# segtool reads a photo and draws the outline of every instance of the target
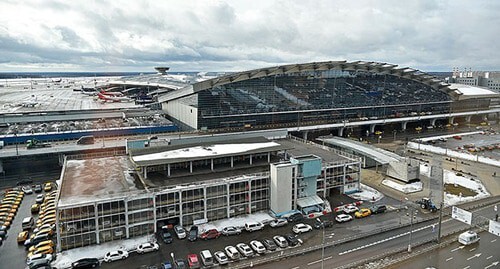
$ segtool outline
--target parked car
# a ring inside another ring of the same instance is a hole
[[[349,205],[345,207],[344,206],[343,212],[344,210],[344,213],[348,214],[353,213],[359,210],[358,207],[357,207],[353,205]]]
[[[386,205],[374,205],[370,207],[370,210],[372,214],[384,213],[387,209]]]
[[[277,235],[273,237],[273,239],[277,245],[281,248],[285,248],[288,247],[288,242],[285,237]]]
[[[336,216],[335,220],[339,223],[350,221],[353,219],[351,215],[344,214],[340,214]]]
[[[19,233],[17,239],[18,244],[22,244],[28,239],[28,235],[29,235],[28,231],[23,231]]]
[[[283,218],[278,218],[280,219],[275,219],[269,223],[270,226],[274,228],[276,227],[280,227],[285,225],[289,222],[287,220]]]
[[[159,250],[159,246],[157,243],[153,243],[149,242],[148,243],[144,243],[139,245],[136,249],[137,253],[141,254],[150,252]]]
[[[105,262],[110,262],[122,259],[126,259],[128,256],[129,255],[127,251],[125,250],[119,250],[115,251],[112,251],[105,254],[104,259]]]
[[[231,260],[236,260],[240,258],[240,254],[237,249],[233,246],[228,246],[224,248],[225,252]]]
[[[301,223],[294,225],[293,229],[292,229],[294,233],[299,234],[311,231],[312,229],[312,227],[308,224]]]
[[[287,222],[293,222],[302,221],[304,220],[304,216],[300,213],[298,212],[293,214],[289,216],[288,216],[287,220],[289,221]]]
[[[195,225],[194,225],[190,228],[188,236],[188,240],[192,242],[197,240],[198,236],[198,227]]]
[[[171,234],[169,230],[167,229],[162,228],[160,231],[160,236],[164,243],[169,244],[173,242],[173,239]]]
[[[262,230],[264,226],[261,222],[252,221],[252,222],[245,223],[245,230],[249,232],[258,231],[258,230]]]
[[[226,236],[233,235],[239,235],[241,233],[241,229],[234,226],[229,226],[222,229],[221,233]]]
[[[358,211],[354,213],[356,214],[354,214],[356,218],[361,218],[366,217],[371,215],[371,213],[370,209],[364,208],[362,208]]]
[[[39,259],[31,262],[31,264],[27,267],[30,269],[47,268],[48,265],[50,269],[50,267],[49,263],[51,262],[43,259]]]
[[[35,245],[30,247],[28,251],[30,252],[34,252],[37,249],[41,248],[45,246],[55,247],[55,243],[51,240],[45,240],[47,241],[43,241]]]
[[[37,204],[41,204],[44,200],[44,196],[43,194],[39,194],[38,196],[37,194],[36,200],[35,200]]]
[[[206,240],[210,239],[214,239],[218,238],[221,234],[220,232],[215,229],[211,229],[204,232],[200,235],[200,238]]]
[[[189,268],[200,268],[201,266],[199,259],[197,254],[188,254],[187,256],[187,260]]]
[[[78,268],[92,268],[99,267],[101,263],[100,263],[99,259],[95,258],[82,258],[72,263],[71,268],[75,269]]]
[[[23,186],[22,189],[23,190],[25,194],[32,194],[33,192],[33,188],[32,190],[31,186]]]
[[[266,252],[266,248],[265,247],[260,241],[256,240],[252,240],[250,243],[250,247],[258,254],[262,254]]]
[[[229,259],[225,252],[221,251],[218,251],[214,253],[215,260],[221,265],[223,265],[229,263]]]
[[[53,257],[51,254],[38,254],[36,255],[32,255],[31,257],[27,258],[27,260],[26,262],[29,267],[34,261],[39,260],[43,260],[48,262],[52,261]]]
[[[49,183],[45,183],[44,187],[44,191],[48,192],[52,190],[52,183],[48,182]]]
[[[253,251],[252,250],[247,244],[243,243],[240,243],[236,245],[236,247],[241,254],[246,257],[250,257],[254,255]]]
[[[174,225],[174,230],[178,238],[178,239],[182,239],[186,238],[187,234],[185,229],[180,225],[176,225],[175,227]]]
[[[264,238],[266,239],[262,239],[262,242],[265,247],[270,251],[275,251],[277,248],[278,247],[274,241],[270,239]]]
[[[171,269],[173,268],[171,263],[169,262],[171,261],[164,261],[166,262],[162,263],[160,268],[163,269]]]
[[[325,219],[317,218],[314,224],[314,227],[317,229],[319,229],[333,227],[333,221]]]
[[[33,182],[33,180],[31,179],[23,179],[17,182],[17,186],[25,185],[28,184],[32,184]]]
[[[297,237],[299,236],[292,234],[289,234],[285,235],[285,237],[288,242],[288,245],[291,246],[296,246],[300,244],[302,244],[302,240]]]
[[[176,259],[174,262],[175,268],[178,269],[186,269],[187,267],[187,262],[185,260],[181,259]]]
[[[32,214],[36,214],[38,213],[40,209],[40,205],[38,204],[33,204],[31,207],[31,212]]]
[[[36,184],[34,187],[34,192],[37,193],[41,193],[42,191],[43,190],[41,185],[40,184]]]

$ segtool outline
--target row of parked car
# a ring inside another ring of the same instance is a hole
[[[16,188],[11,190],[6,191],[0,203],[0,247],[3,243],[3,241],[7,235],[7,232],[10,227],[20,205],[21,204],[25,194],[20,188]]]

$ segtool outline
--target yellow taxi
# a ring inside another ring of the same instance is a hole
[[[37,248],[33,251],[29,252],[27,256],[30,257],[37,254],[53,254],[54,252],[53,246],[47,245],[39,248]]]
[[[3,204],[6,203],[12,203],[18,205],[22,202],[22,198],[15,198],[9,197],[11,198],[4,198],[1,203]]]
[[[10,213],[1,213],[0,218],[0,220],[12,222],[12,221],[14,218],[14,214]]]
[[[7,191],[6,194],[7,195],[15,195],[19,196],[24,197],[24,192],[20,190],[9,190],[11,191]]]
[[[55,224],[56,220],[55,217],[53,218],[49,218],[44,220],[40,222],[40,226],[47,224]],[[37,223],[38,225],[38,220]]]
[[[48,228],[41,230],[36,233],[36,235],[44,234],[48,234],[50,236],[54,234],[54,231],[52,229]]]
[[[11,213],[7,213],[3,212],[5,213],[0,213],[0,218],[5,217],[10,217],[14,218],[15,216],[15,214]]]
[[[9,229],[11,224],[11,222],[9,221],[4,220],[0,220],[0,226],[2,226],[6,228],[7,229]]]
[[[371,215],[371,210],[366,208],[362,208],[358,211],[354,213],[356,214],[354,214],[356,218],[361,218],[366,217],[370,215]]]
[[[23,194],[13,193],[9,193],[5,195],[4,198],[10,198],[23,199],[24,195]]]
[[[33,204],[31,207],[31,212],[32,214],[36,214],[40,211],[40,207],[39,204]]]
[[[19,233],[17,237],[17,241],[19,244],[24,243],[27,239],[29,234],[28,231],[23,231]]]
[[[55,210],[50,210],[52,211],[47,211],[40,215],[39,218],[40,219],[43,221],[47,219],[54,218],[55,218]]]
[[[9,213],[13,213],[13,214],[17,213],[17,209],[15,209],[9,206],[2,205],[1,207],[0,205],[0,213],[5,212]]]
[[[2,202],[2,205],[6,205],[6,207],[15,208],[13,209],[18,209],[19,206],[20,205],[13,201],[5,201],[7,202]]]
[[[45,183],[44,187],[44,191],[49,192],[52,190],[52,183],[48,182],[46,183]]]
[[[45,240],[47,241],[43,241],[39,243],[34,246],[32,246],[29,248],[29,252],[34,252],[35,250],[43,247],[46,246],[54,247],[55,245],[55,243],[51,240]]]

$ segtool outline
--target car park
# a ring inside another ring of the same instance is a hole
[[[101,263],[100,263],[99,259],[95,258],[84,258],[76,261],[71,264],[71,268],[74,269],[92,268],[99,267]]]
[[[238,260],[240,258],[240,254],[238,250],[233,246],[226,246],[224,249],[225,253],[227,254],[230,259],[234,260]]]
[[[36,184],[33,189],[35,193],[41,193],[42,191],[43,190],[41,185],[40,184]]]
[[[221,265],[227,264],[229,263],[229,259],[227,255],[222,251],[218,251],[214,253],[215,260]]]
[[[340,214],[336,216],[335,220],[339,223],[350,221],[353,219],[351,215],[344,214]]]
[[[186,230],[181,226],[180,225],[176,225],[175,227],[174,225],[174,230],[178,239],[181,239],[186,238],[187,234],[186,235]]]
[[[294,225],[293,229],[292,229],[294,233],[299,234],[311,231],[312,229],[312,227],[308,224],[301,223]]]
[[[118,260],[127,258],[128,256],[128,252],[124,250],[118,250],[116,251],[112,251],[105,254],[104,259],[105,262],[110,262]]]
[[[359,210],[358,207],[357,207],[353,205],[348,205],[346,206],[345,206],[343,210],[344,212],[344,213],[348,214],[353,213]]]
[[[278,247],[274,241],[270,239],[264,238],[266,239],[262,239],[262,242],[264,246],[265,246],[267,250],[271,251],[275,251]]]
[[[153,243],[149,242],[148,243],[144,243],[139,245],[136,249],[137,253],[141,254],[150,252],[159,250],[159,246],[157,243]]]
[[[289,221],[287,222],[293,222],[302,221],[304,220],[304,216],[300,213],[298,212],[293,214],[289,216],[288,216],[287,220]]]
[[[266,252],[266,248],[265,247],[260,241],[256,240],[252,240],[250,243],[250,247],[258,254],[262,254]]]
[[[254,255],[254,254],[252,250],[247,244],[243,243],[238,243],[236,246],[236,247],[241,254],[246,257],[250,257]]]
[[[252,221],[252,222],[245,223],[245,230],[249,232],[251,232],[255,231],[262,230],[264,226],[261,222]]]
[[[387,209],[386,205],[374,205],[370,207],[370,210],[372,214],[375,214],[384,213]]]
[[[229,226],[222,229],[221,233],[226,236],[233,235],[239,235],[241,233],[241,229],[237,228],[239,227],[231,226]]]
[[[201,266],[200,262],[198,258],[198,255],[194,254],[188,254],[187,257],[187,261],[189,268],[200,268]]]
[[[206,240],[211,239],[215,239],[217,238],[222,234],[219,232],[215,229],[211,229],[204,232],[200,235],[200,238]]]
[[[190,229],[188,235],[188,240],[192,242],[197,240],[198,236],[198,227],[196,225],[192,225]]]
[[[275,219],[269,223],[270,227],[274,227],[272,228],[284,226],[289,222],[287,220],[283,218],[278,218],[280,219]]]
[[[333,227],[333,222],[331,220],[318,218],[315,220],[314,227],[314,228],[318,229],[327,228]]]
[[[38,255],[34,255],[28,258],[26,262],[29,267],[34,262],[38,260],[42,260],[50,262],[51,260],[52,262],[53,256],[50,254],[36,254]]]
[[[300,244],[302,244],[302,240],[299,239],[297,235],[291,234],[286,234],[285,237],[287,241],[289,246],[296,246]]]
[[[281,248],[285,248],[288,247],[288,242],[285,237],[277,235],[273,237],[273,239],[277,245]]]
[[[371,213],[370,209],[364,208],[362,208],[358,211],[354,213],[356,214],[354,214],[356,218],[361,218],[366,217],[371,215]]]

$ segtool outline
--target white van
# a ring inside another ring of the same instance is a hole
[[[479,242],[480,238],[478,234],[476,232],[472,231],[467,231],[459,235],[458,240],[459,243],[465,245],[469,245],[474,243]]]
[[[250,232],[257,231],[263,229],[264,225],[262,223],[258,222],[247,222],[249,223],[245,223],[245,227],[246,231]]]
[[[27,217],[23,219],[22,224],[22,229],[24,230],[28,230],[32,228],[34,224],[34,220],[33,217]]]
[[[203,264],[205,266],[212,266],[214,263],[213,257],[209,250],[204,250],[200,252],[200,256]]]

